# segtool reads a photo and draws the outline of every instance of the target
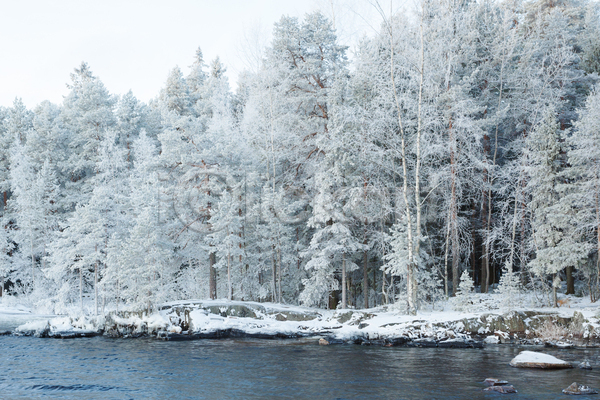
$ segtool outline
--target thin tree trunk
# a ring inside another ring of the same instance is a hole
[[[557,275],[558,274],[552,274],[552,281],[553,299],[553,305],[554,307],[558,307],[557,292],[555,282]]]
[[[94,279],[95,303],[95,315],[98,315],[98,265],[97,261],[96,261],[94,269]]]
[[[513,222],[511,238],[511,243],[509,259],[509,267],[510,271],[514,272],[514,268],[513,267],[515,247],[516,233],[517,218],[518,206],[519,202],[518,199],[519,193],[518,191],[515,195],[515,202],[514,207]]]
[[[231,273],[231,255],[228,247],[227,262],[227,270],[228,290],[228,300],[231,301],[232,299],[232,292]]]
[[[487,293],[488,291],[489,262],[489,258],[487,254],[487,232],[484,232],[484,236],[482,239],[482,250],[481,265],[480,288],[480,293]],[[486,197],[487,193],[484,189],[483,193],[482,210],[481,214],[483,218],[482,224],[483,228],[487,226],[486,217],[487,212],[486,207],[487,200]]]
[[[281,253],[281,248],[280,243],[278,238],[277,258],[278,272],[278,303],[282,303],[282,272]]]
[[[35,259],[33,249],[33,239],[30,235],[30,242],[31,260],[32,262],[31,267],[32,291],[34,290],[35,286],[35,278],[34,273],[35,263]]]
[[[484,257],[485,263],[485,273],[486,279],[482,284],[482,288],[485,284],[485,291],[487,294],[490,280],[490,249],[489,240],[491,228],[492,206],[492,186],[494,178],[491,169],[487,169],[488,182],[487,205],[487,213],[485,233],[485,248]],[[500,86],[499,90],[497,111],[499,111],[502,104],[502,98],[504,85],[503,74],[505,63],[505,55],[504,52],[500,68]],[[492,161],[492,167],[496,166],[498,143],[499,121],[497,121],[495,128],[494,153]],[[495,279],[495,268],[494,271],[491,282],[494,283]]]
[[[455,148],[455,144],[452,126],[452,119],[450,119],[449,124],[450,159],[451,185],[450,219],[451,235],[452,275],[453,273],[452,280],[453,285],[452,290],[452,295],[455,296],[457,292],[459,281],[459,269],[460,253],[458,233],[458,210],[456,188],[456,169]]]
[[[82,270],[80,266],[79,271],[79,284],[80,300],[80,304],[81,312],[83,315],[83,292],[82,283],[83,285],[82,278]]]
[[[216,269],[214,265],[216,264],[216,255],[213,251],[209,255],[209,297],[213,300],[217,298],[217,286]]]
[[[450,218],[448,218],[447,228],[446,233],[445,247],[444,266],[444,281],[445,295],[447,299],[449,296],[449,290],[448,283],[449,279],[448,268],[449,244],[450,234]]]
[[[96,260],[94,267],[94,285],[95,299],[94,297],[95,303],[95,315],[98,315],[98,261]],[[95,248],[97,254],[97,244]]]
[[[425,12],[425,2],[422,2],[423,9],[421,14],[420,31],[420,38],[421,52],[419,92],[418,101],[417,126],[416,148],[415,171],[415,192],[416,214],[416,232],[414,257],[419,257],[421,239],[422,235],[421,230],[421,209],[422,209],[420,189],[420,175],[421,153],[422,119],[422,96],[424,81],[424,47],[423,20]],[[412,272],[412,281],[411,300],[413,305],[410,309],[411,314],[416,315],[418,306],[417,301],[418,286],[416,273],[418,266],[413,260],[414,269]]]
[[[391,20],[389,25],[390,33],[390,77],[393,90],[401,137],[401,154],[403,174],[403,198],[405,205],[405,214],[407,226],[407,244],[408,252],[407,275],[407,293],[409,314],[415,315],[417,310],[416,297],[416,291],[415,268],[413,236],[412,218],[408,196],[408,174],[407,167],[408,159],[406,153],[406,142],[402,116],[403,111],[400,104],[395,83],[394,68],[394,41]],[[421,82],[419,90],[419,113],[420,114],[422,91],[423,71],[421,68]],[[420,152],[420,128],[421,120],[419,114],[418,120],[417,146]],[[422,22],[421,20],[421,42],[423,48]],[[419,198],[418,187],[417,183],[415,197]],[[419,164],[419,160],[417,160],[417,165]],[[418,216],[419,221],[420,223],[420,216]],[[423,59],[420,63],[423,64]]]
[[[342,309],[346,309],[347,299],[346,278],[346,260],[345,253],[342,257]]]
[[[277,274],[276,257],[276,250],[274,242],[274,238],[273,241],[272,250],[273,252],[271,257],[272,261],[272,279],[271,283],[272,289],[272,302],[275,303],[277,302],[277,279],[276,272]]]
[[[364,305],[364,309],[369,308],[369,295],[368,262],[368,252],[365,250],[363,253],[363,285]]]
[[[386,275],[385,271],[382,271],[382,294],[383,302],[386,306],[388,303],[388,297],[386,285]]]

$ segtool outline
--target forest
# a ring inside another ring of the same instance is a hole
[[[30,111],[18,97],[11,108],[0,108],[0,212],[0,275],[2,295],[18,296],[49,312],[103,313],[108,309],[152,310],[167,300],[206,298],[285,303],[330,308],[366,308],[390,303],[410,314],[457,293],[460,281],[472,281],[478,292],[547,292],[548,305],[555,305],[558,290],[596,300],[600,297],[600,128],[600,15],[598,4],[587,0],[423,0],[413,9],[395,15],[373,3],[382,16],[378,34],[364,36],[352,50],[337,39],[333,23],[318,11],[299,18],[283,16],[273,28],[272,42],[262,50],[256,66],[242,73],[235,89],[231,88],[220,60],[205,61],[200,48],[190,58],[189,75],[174,67],[157,96],[146,105],[131,93],[112,95],[85,62],[74,69],[62,104],[44,101]]]

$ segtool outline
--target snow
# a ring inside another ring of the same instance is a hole
[[[515,363],[532,363],[555,364],[563,364],[568,365],[569,363],[550,355],[538,352],[530,351],[521,351],[511,362],[511,364]]]
[[[208,335],[221,332],[235,332],[248,335],[282,337],[326,337],[329,341],[353,342],[357,340],[386,341],[398,339],[415,340],[427,339],[439,342],[452,340],[467,341],[474,338],[487,344],[506,343],[526,337],[533,343],[542,343],[538,324],[545,318],[563,317],[581,320],[579,329],[580,337],[598,341],[600,329],[599,306],[586,299],[572,297],[570,302],[571,308],[547,309],[523,308],[506,315],[501,309],[470,312],[459,312],[451,309],[450,303],[440,304],[443,308],[433,311],[419,311],[416,316],[404,315],[395,306],[382,306],[370,309],[325,310],[299,306],[252,302],[221,300],[190,300],[165,303],[160,306],[158,311],[149,315],[137,312],[108,313],[105,317],[44,315],[35,313],[33,309],[13,303],[0,305],[0,332],[54,336],[65,334],[112,332],[112,336],[123,336],[156,335],[160,332],[185,335],[190,334]],[[507,324],[516,318],[525,326],[519,338]],[[571,344],[572,338],[565,329],[565,337],[551,339],[555,342],[562,341]],[[484,295],[485,305],[494,298],[489,295]]]

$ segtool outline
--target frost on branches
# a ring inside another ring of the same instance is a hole
[[[498,283],[504,307],[518,307],[519,290],[541,288],[554,306],[564,280],[569,294],[577,288],[594,302],[600,297],[600,97],[598,87],[599,14],[597,4],[587,1],[467,2],[460,7],[434,0],[418,4],[410,13],[382,14],[380,29],[362,38],[353,52],[337,37],[333,22],[317,11],[300,18],[283,17],[274,25],[272,41],[264,48],[256,48],[253,69],[241,73],[234,90],[225,73],[227,66],[218,58],[206,61],[200,48],[190,56],[190,69],[173,67],[157,96],[146,104],[130,93],[112,95],[88,64],[82,62],[74,71],[62,104],[43,102],[29,111],[20,99],[0,111],[0,281],[3,293],[47,312],[97,314],[123,309],[153,312],[164,301],[203,298],[313,305],[330,308],[366,308],[384,305],[412,314],[435,307],[454,290],[453,307],[468,312],[475,285],[483,293]]]

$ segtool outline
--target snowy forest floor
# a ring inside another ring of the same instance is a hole
[[[104,316],[82,316],[44,315],[18,303],[17,299],[5,297],[0,300],[0,334],[27,335],[42,337],[67,338],[102,335],[113,337],[154,337],[165,340],[187,340],[209,338],[248,337],[271,339],[284,338],[303,338],[324,344],[339,344],[346,343],[384,345],[399,345],[423,347],[479,347],[492,343],[542,344],[560,347],[600,347],[600,304],[576,296],[562,296],[560,308],[517,308],[510,310],[500,307],[501,299],[497,294],[474,295],[463,311],[456,311],[452,300],[437,305],[435,310],[421,311],[415,316],[406,315],[395,306],[384,306],[368,309],[327,310],[278,304],[221,300],[193,300],[172,302],[161,305],[158,311],[149,315],[141,312],[122,311],[108,313]]]

